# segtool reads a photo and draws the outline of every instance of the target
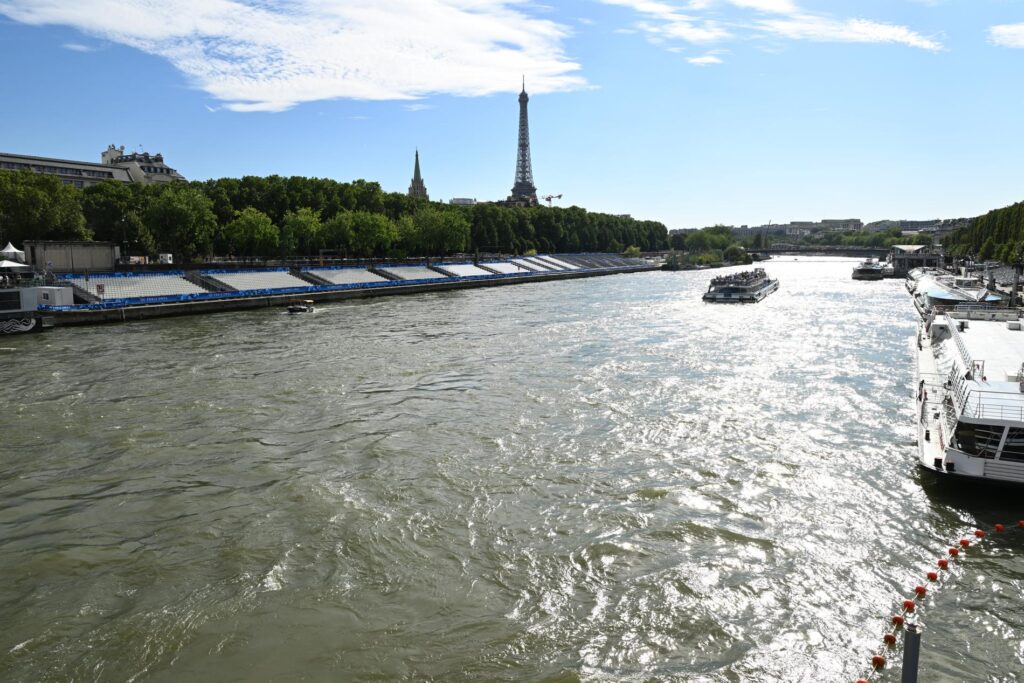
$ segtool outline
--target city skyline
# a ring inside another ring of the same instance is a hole
[[[109,142],[162,153],[189,180],[245,175],[296,175],[377,181],[389,192],[407,191],[410,150],[420,149],[435,201],[464,196],[497,201],[507,194],[516,164],[517,97],[524,73],[531,106],[531,153],[539,195],[564,195],[558,204],[663,221],[670,230],[716,224],[749,225],[849,216],[870,220],[969,217],[1021,200],[1022,173],[1011,162],[1024,151],[1015,114],[1024,54],[1024,13],[1007,3],[924,0],[837,2],[774,0],[593,0],[548,6],[486,0],[468,10],[457,2],[354,2],[329,10],[311,2],[170,2],[158,10],[144,2],[33,2],[0,0],[0,47],[19,106],[5,109],[0,150],[21,154],[96,161]]]

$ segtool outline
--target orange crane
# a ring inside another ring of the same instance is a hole
[[[562,199],[562,194],[557,195],[548,195],[542,198],[548,203],[549,209],[552,205],[552,200],[557,199]]]

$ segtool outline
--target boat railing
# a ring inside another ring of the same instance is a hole
[[[958,411],[961,417],[977,419],[1024,422],[1024,395],[1019,392],[1012,392],[974,389],[967,379],[960,378],[954,382],[953,391]]]
[[[963,361],[965,367],[970,369],[974,367],[974,362],[958,329],[958,324],[952,317],[947,315],[949,323],[948,327],[954,339]]]

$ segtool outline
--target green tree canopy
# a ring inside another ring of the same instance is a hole
[[[225,227],[225,236],[233,253],[248,257],[268,257],[276,254],[278,249],[280,236],[278,230],[267,215],[255,208],[248,207],[236,213],[236,218]]]

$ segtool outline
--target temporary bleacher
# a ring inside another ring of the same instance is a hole
[[[402,280],[412,281],[417,280],[441,279],[448,277],[425,266],[380,266],[377,269],[400,278]]]
[[[532,257],[524,257],[523,260],[527,263],[544,269],[557,271],[566,270],[565,266],[559,266],[545,261],[538,257],[534,256]]]
[[[525,275],[534,272],[515,263],[506,261],[502,261],[500,262],[493,262],[481,263],[480,265],[488,269],[501,274],[520,274]]]
[[[567,261],[559,259],[549,255],[539,255],[533,258],[542,263],[549,263],[562,269],[569,270],[575,270],[580,268],[580,266],[572,264]]]
[[[204,275],[221,282],[238,291],[302,288],[303,287],[310,287],[311,283],[291,275],[287,269],[279,269],[275,270],[249,271],[226,272],[220,271],[203,271]]]
[[[74,284],[102,300],[144,298],[206,293],[204,289],[183,278],[183,273],[164,273],[162,274],[145,274],[77,277],[73,280]]]
[[[533,272],[549,272],[554,270],[552,267],[544,266],[531,262],[524,258],[517,259],[511,259],[511,262]]]
[[[361,284],[380,283],[387,282],[387,279],[370,271],[366,268],[350,267],[343,267],[339,268],[310,268],[305,271],[326,280],[334,284],[344,285],[353,284]]]
[[[466,277],[485,276],[492,275],[492,273],[473,264],[444,264],[443,269],[448,272],[457,277]]]

